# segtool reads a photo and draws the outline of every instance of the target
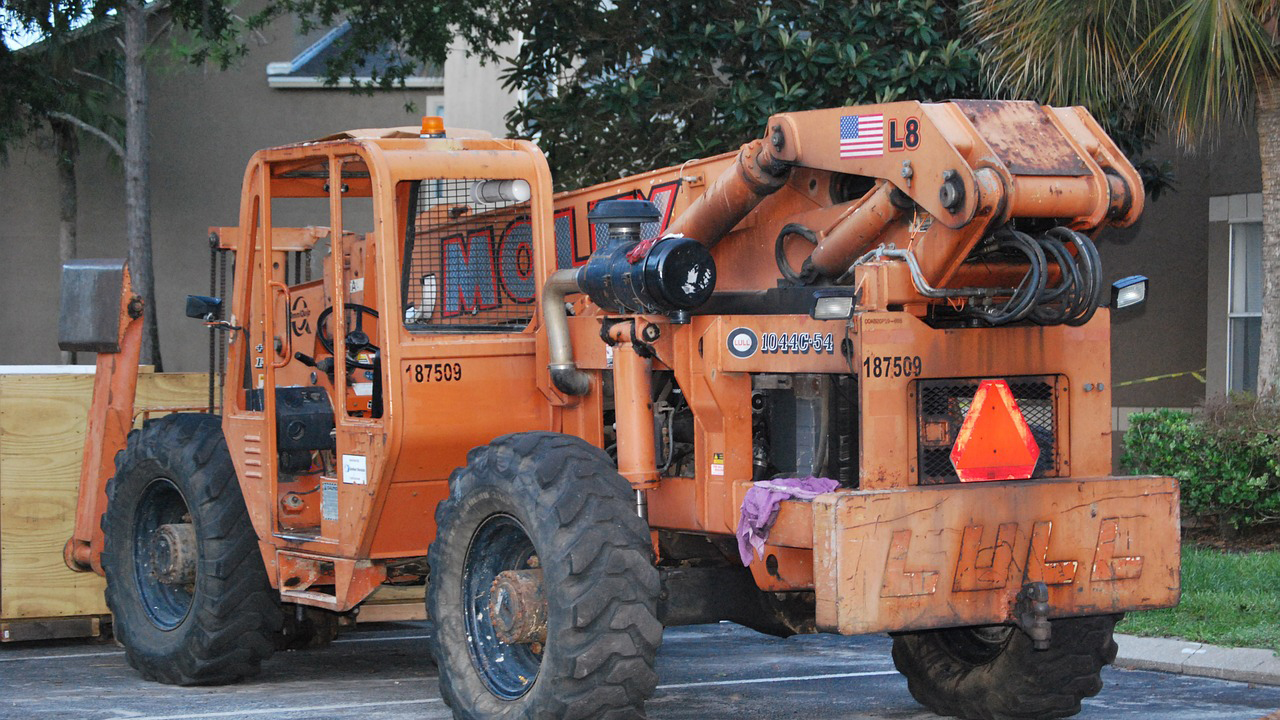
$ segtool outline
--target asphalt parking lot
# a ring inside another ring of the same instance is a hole
[[[178,688],[143,682],[126,664],[122,650],[114,645],[64,642],[0,645],[0,717],[17,719],[152,720],[189,720],[215,718],[374,720],[451,718],[438,693],[436,671],[427,656],[424,641],[431,627],[427,623],[369,624],[344,635],[326,649],[278,653],[264,665],[263,674],[248,682],[219,688]],[[889,656],[890,641],[884,637],[845,638],[825,635],[775,639],[729,624],[668,629],[659,658],[660,685],[648,708],[653,720],[825,719],[838,718],[921,720],[934,717],[913,701]],[[1108,668],[1102,695],[1086,701],[1081,719],[1260,719],[1280,709],[1280,687],[1256,686],[1219,680]]]

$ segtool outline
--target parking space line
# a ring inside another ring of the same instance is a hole
[[[31,661],[54,660],[66,658],[99,657],[116,656],[125,654],[124,651],[105,651],[103,652],[79,653],[70,653],[66,654],[8,657],[0,657],[0,663],[8,662]],[[417,640],[426,639],[429,635],[412,635],[406,636],[355,638],[342,638],[332,641],[336,643],[352,643],[390,641]]]
[[[413,640],[426,639],[430,637],[429,635],[410,635],[408,636],[372,637],[346,638],[339,638],[332,641],[334,644],[343,643],[370,642],[387,641]]]
[[[217,718],[270,715],[289,713],[315,712],[396,706],[416,705],[442,702],[441,698],[428,698],[424,699],[379,701],[377,702],[284,707],[227,711],[156,716],[131,717],[127,720],[195,720],[205,718]]]
[[[55,655],[33,656],[23,656],[8,658],[4,658],[0,657],[0,662],[10,662],[59,659],[66,658],[95,657],[99,657],[123,655],[125,651],[104,651],[106,652],[84,653],[75,653]]]
[[[658,685],[657,690],[719,686],[800,681],[896,675],[897,670],[890,671],[875,671],[811,675],[805,676],[789,676],[769,678],[759,678],[732,680],[709,681]]]

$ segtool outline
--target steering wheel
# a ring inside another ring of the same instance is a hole
[[[360,304],[344,303],[344,312],[355,312],[355,328],[348,331],[346,337],[347,367],[372,370],[377,368],[374,364],[356,359],[355,354],[361,350],[377,351],[377,347],[371,344],[369,337],[363,330],[363,315],[368,315],[376,319],[379,315],[375,309]],[[332,334],[326,327],[335,306],[327,306],[317,317],[316,336],[322,347],[331,354],[335,353]]]

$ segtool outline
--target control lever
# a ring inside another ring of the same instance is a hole
[[[306,366],[315,368],[325,373],[332,383],[333,377],[334,361],[332,357],[323,358],[317,361],[312,357],[301,352],[294,352],[294,358]]]
[[[333,383],[333,357],[322,357],[318,360],[304,352],[294,352],[293,359],[296,360],[309,368],[314,368],[324,374],[329,375],[329,382]]]

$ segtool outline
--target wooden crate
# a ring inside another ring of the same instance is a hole
[[[423,620],[427,619],[425,604],[425,585],[400,586],[382,585],[366,601],[361,604],[356,618],[358,623],[381,622],[399,622]]]
[[[72,572],[63,563],[62,548],[72,533],[86,423],[93,385],[93,366],[0,367],[0,641],[97,633],[98,619],[108,613],[103,597],[104,580],[96,574]],[[208,376],[202,373],[143,373],[139,376],[137,408],[206,406]]]

